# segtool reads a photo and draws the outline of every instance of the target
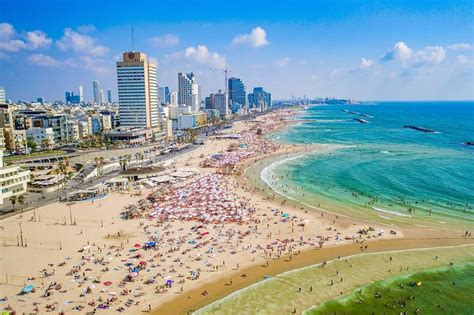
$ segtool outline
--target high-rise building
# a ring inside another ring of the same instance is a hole
[[[159,87],[158,90],[159,99],[161,104],[170,104],[171,102],[171,98],[170,91],[169,87],[165,86],[166,87]]]
[[[225,117],[229,114],[229,110],[227,94],[219,90],[218,93],[214,94],[214,109],[216,109],[219,111],[220,117],[224,118]]]
[[[229,104],[239,104],[241,108],[245,107],[246,103],[246,93],[245,86],[241,80],[242,79],[236,78],[231,78],[228,81]]]
[[[65,94],[65,103],[68,104],[72,103],[72,98],[74,94],[72,91],[66,91]]]
[[[109,103],[113,103],[112,98],[112,92],[111,90],[107,90],[107,102]]]
[[[6,102],[6,95],[5,88],[2,86],[0,86],[0,104],[5,104]]]
[[[177,106],[178,104],[178,92],[175,91],[171,93],[170,98],[170,104],[174,106]]]
[[[214,94],[210,94],[209,96],[205,98],[205,108],[208,109],[215,109],[215,101],[214,96],[215,96]]]
[[[75,104],[80,103],[80,95],[75,95],[73,91],[66,91],[65,94],[65,100],[66,104]]]
[[[45,98],[43,97],[38,97],[37,100],[38,103],[43,104],[45,103]]]
[[[155,64],[148,62],[146,53],[138,52],[123,52],[123,61],[117,63],[118,94],[120,123],[120,127],[133,127],[148,128],[158,126],[159,122],[158,104],[157,81],[157,73]]]
[[[248,94],[248,100],[249,108],[259,109],[257,110],[263,111],[270,107],[271,107],[271,93],[264,91],[262,87],[255,87],[253,91],[253,93]]]
[[[187,73],[185,74],[180,72],[178,75],[178,105],[183,105],[190,106],[192,112],[196,112],[199,110],[201,101],[200,96],[200,89],[199,85],[195,81],[195,77],[193,73]]]
[[[99,103],[101,102],[100,97],[100,93],[99,82],[97,81],[93,81],[93,99],[95,103]]]
[[[83,103],[84,102],[83,91],[83,86],[81,85],[79,85],[79,103]]]
[[[105,94],[103,89],[100,89],[99,96],[100,94],[100,103],[105,103],[106,101]]]

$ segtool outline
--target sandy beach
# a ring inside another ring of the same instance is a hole
[[[282,197],[256,181],[260,173],[246,174],[246,170],[258,161],[271,157],[309,152],[324,152],[336,148],[330,145],[315,145],[301,146],[281,144],[270,141],[264,136],[291,124],[292,111],[271,112],[253,121],[238,121],[220,137],[211,137],[199,148],[175,160],[173,168],[178,172],[192,170],[195,174],[173,184],[162,184],[149,188],[136,182],[130,190],[110,191],[104,199],[70,204],[56,203],[0,221],[0,273],[1,308],[27,313],[64,312],[90,313],[94,312],[135,314],[143,311],[155,314],[184,314],[213,302],[239,289],[261,280],[266,276],[273,276],[285,271],[359,253],[468,244],[474,244],[474,239],[456,230],[389,225],[385,223],[369,222],[319,210]],[[124,212],[127,205],[137,205],[128,219],[124,219]],[[30,284],[33,288],[24,294],[18,294]]]

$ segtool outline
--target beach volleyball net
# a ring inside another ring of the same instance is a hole
[[[60,241],[48,241],[33,239],[25,238],[25,243],[26,247],[32,247],[40,249],[51,249],[60,250],[62,249],[62,245]]]
[[[79,218],[75,217],[74,220],[74,224],[79,226],[90,227],[103,227],[103,220],[97,219],[91,219]]]
[[[19,244],[19,238],[15,237],[0,237],[0,246],[5,246],[3,247],[10,246],[18,246]]]
[[[60,217],[44,216],[42,215],[38,217],[38,221],[40,222],[49,223],[66,225],[67,224],[67,220],[66,217]]]

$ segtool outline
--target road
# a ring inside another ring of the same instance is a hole
[[[82,175],[68,181],[63,188],[53,192],[44,194],[34,193],[29,193],[26,195],[26,199],[28,206],[26,206],[23,212],[35,209],[58,201],[69,193],[78,190],[87,189],[115,177],[120,175],[121,171],[115,171],[110,173],[84,182],[82,179]],[[143,166],[166,161],[187,153],[191,152],[196,149],[200,145],[191,145],[181,150],[162,155],[151,156],[151,159],[146,160],[138,164],[134,164],[134,166]],[[18,213],[22,212],[22,210],[17,206],[15,212],[10,212],[0,215],[0,220]],[[86,164],[84,173],[86,174],[94,169],[95,164]],[[149,146],[140,148],[145,151]],[[0,213],[4,211],[10,211],[8,210],[0,210]]]

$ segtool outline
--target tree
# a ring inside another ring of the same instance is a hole
[[[36,150],[36,146],[37,148],[36,142],[35,142],[32,140],[28,140],[27,143],[27,147],[31,149],[32,153],[33,152]]]
[[[51,142],[49,138],[46,138],[42,140],[41,143],[43,147],[49,149],[49,148],[51,144]]]
[[[24,205],[26,201],[26,200],[24,195],[20,195],[18,198],[18,203],[20,204],[21,208],[22,212],[23,210]]]
[[[17,201],[17,197],[16,195],[12,195],[9,199],[13,207],[14,210],[15,206],[15,205]]]

